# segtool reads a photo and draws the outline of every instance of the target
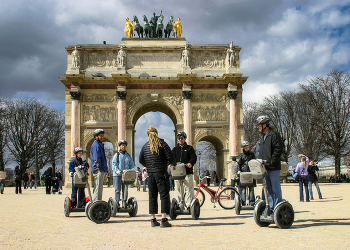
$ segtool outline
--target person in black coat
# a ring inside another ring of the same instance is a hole
[[[21,187],[22,177],[22,173],[19,166],[16,166],[15,169],[15,179],[16,187],[15,192],[16,194],[20,193],[21,195],[22,191]]]
[[[316,187],[318,193],[319,199],[322,199],[322,195],[319,187],[318,180],[316,173],[319,169],[317,165],[316,165],[314,161],[310,161],[309,168],[308,166],[307,172],[308,170],[309,182],[308,182],[310,197],[312,201],[313,199],[312,184],[314,183]]]
[[[248,162],[253,159],[255,159],[255,154],[251,151],[250,150],[250,146],[248,141],[244,141],[241,143],[241,147],[243,151],[239,156],[238,167],[238,171],[241,172],[250,172],[249,165],[248,167]],[[249,187],[249,199],[250,205],[253,205],[255,201],[254,188],[255,185],[256,187],[256,182],[254,179],[253,184],[253,186]],[[245,188],[242,187],[240,181],[239,183],[239,192],[242,199],[243,205],[247,205],[249,204],[245,204],[246,198],[246,192]]]
[[[45,182],[46,190],[46,194],[51,194],[51,187],[52,183],[51,183],[53,175],[52,171],[52,167],[50,167],[45,171],[44,175],[45,173]]]
[[[171,225],[165,215],[170,213],[170,203],[169,188],[170,190],[169,178],[167,170],[168,163],[173,166],[176,166],[176,161],[168,145],[164,140],[159,138],[157,130],[152,126],[150,126],[147,133],[149,140],[142,148],[139,157],[139,161],[143,166],[147,168],[148,176],[149,202],[149,212],[151,215],[151,226],[171,227]],[[161,223],[157,222],[156,219],[155,214],[158,213],[158,193],[160,194],[161,206],[162,219]]]

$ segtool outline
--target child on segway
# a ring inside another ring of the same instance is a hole
[[[85,192],[84,187],[77,187],[74,185],[73,176],[75,172],[75,167],[82,166],[83,166],[88,169],[89,165],[86,160],[83,159],[83,150],[81,147],[77,147],[74,149],[74,153],[76,157],[70,162],[69,169],[69,173],[72,178],[72,192],[71,196],[72,208],[79,207],[86,204],[85,196]],[[77,194],[79,195],[78,196],[80,200],[77,199]]]

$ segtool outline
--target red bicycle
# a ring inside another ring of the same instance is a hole
[[[209,194],[211,198],[211,202],[214,203],[214,208],[216,207],[217,201],[221,207],[225,209],[233,209],[235,206],[235,195],[239,195],[238,191],[233,187],[229,186],[227,187],[223,187],[224,182],[228,179],[224,178],[220,179],[220,183],[217,190],[216,191],[210,188],[203,183],[203,180],[210,177],[206,176],[201,179],[200,178],[200,183],[199,187],[194,188],[195,192],[195,196],[199,201],[201,207],[204,203],[205,199],[205,195],[202,189],[209,193]]]

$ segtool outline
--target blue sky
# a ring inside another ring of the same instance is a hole
[[[0,2],[0,97],[6,98],[27,97],[35,97],[49,104],[55,109],[64,110],[64,87],[58,78],[65,75],[67,60],[66,46],[78,44],[100,44],[105,41],[110,44],[120,44],[124,34],[125,17],[146,15],[149,19],[153,12],[159,13],[162,8],[165,21],[171,16],[180,17],[183,27],[183,37],[191,44],[229,44],[232,40],[234,45],[242,47],[240,57],[242,74],[249,77],[243,88],[243,101],[256,101],[284,90],[296,90],[299,83],[304,83],[307,78],[328,74],[331,70],[343,70],[349,73],[350,59],[350,0],[272,0],[268,1],[254,0],[176,1],[169,2],[161,1],[120,1],[106,0],[102,1],[48,0],[5,0]],[[144,120],[149,120],[153,117],[141,117],[137,126],[145,125]],[[173,125],[169,119],[163,124],[165,131]],[[164,138],[173,136],[159,134]]]

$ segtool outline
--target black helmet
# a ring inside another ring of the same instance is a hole
[[[102,129],[96,129],[93,133],[93,135],[94,137],[99,135],[100,134],[104,134],[104,130]]]
[[[177,133],[177,136],[178,138],[181,137],[187,138],[187,136],[185,132],[183,131],[181,131]]]
[[[249,142],[247,141],[243,141],[241,144],[241,148],[245,148],[243,147],[249,146]]]
[[[122,146],[120,145],[125,144],[127,147],[127,143],[128,144],[126,140],[121,140],[118,142],[118,146]]]
[[[268,116],[264,115],[263,116],[259,116],[256,120],[256,125],[261,124],[267,124],[267,125],[269,124],[271,120]]]
[[[83,152],[83,149],[81,147],[77,147],[74,149],[74,153],[75,155],[79,152]]]

